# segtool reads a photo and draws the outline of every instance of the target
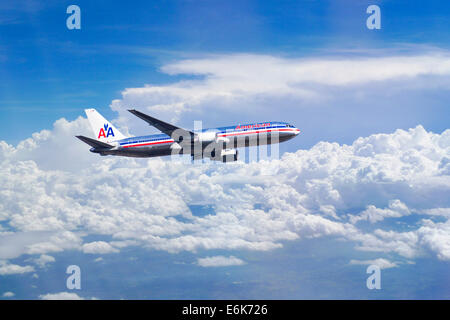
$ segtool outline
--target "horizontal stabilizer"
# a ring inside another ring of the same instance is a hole
[[[83,136],[79,135],[81,136],[75,136],[79,139],[89,145],[95,148],[102,149],[110,149],[114,147],[114,146],[111,145],[100,141]]]

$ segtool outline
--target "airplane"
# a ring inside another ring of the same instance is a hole
[[[231,162],[238,160],[238,152],[237,148],[271,144],[283,142],[291,139],[299,134],[300,130],[289,123],[273,121],[206,129],[196,132],[190,131],[155,118],[134,109],[127,110],[163,133],[144,136],[128,137],[120,133],[118,129],[95,110],[96,109],[84,109],[96,139],[80,135],[76,137],[92,147],[90,151],[104,156],[109,155],[132,157],[156,157],[177,154],[190,154],[193,160],[207,158],[214,161]]]

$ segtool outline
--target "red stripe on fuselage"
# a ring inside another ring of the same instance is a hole
[[[267,132],[279,131],[288,132],[293,132],[300,131],[299,129],[283,128],[279,129],[268,129],[249,132],[250,131],[238,132],[234,132],[222,134],[217,135],[220,137],[231,136],[250,134],[253,134]],[[174,142],[174,140],[169,140],[167,141],[161,141],[145,143],[123,146],[123,148],[135,147],[142,146],[159,144],[170,143]]]
[[[232,136],[238,135],[251,134],[267,132],[280,131],[286,131],[295,132],[299,129],[287,129],[284,128],[280,129],[272,129],[260,130],[252,132],[246,132],[230,133],[222,134],[218,135],[219,137]]]
[[[170,140],[168,141],[161,141],[146,143],[138,144],[123,146],[123,148],[136,147],[141,146],[152,145],[159,144],[170,143],[174,142],[174,140]]]

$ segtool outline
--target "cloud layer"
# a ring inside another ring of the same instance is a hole
[[[302,58],[294,58],[255,54],[210,55],[194,59],[181,60],[162,66],[161,71],[172,76],[191,77],[169,84],[147,85],[135,88],[128,88],[122,91],[122,98],[113,101],[111,107],[120,114],[119,123],[125,127],[133,120],[125,111],[131,107],[145,110],[166,120],[181,121],[183,125],[192,121],[191,117],[200,117],[204,120],[214,119],[218,112],[221,119],[230,114],[238,113],[243,117],[265,113],[278,117],[283,110],[307,109],[336,103],[343,96],[347,97],[347,105],[351,99],[367,105],[371,100],[389,96],[392,103],[392,96],[404,95],[405,91],[439,87],[448,89],[450,82],[450,54],[446,51],[435,51],[417,55],[369,56]],[[134,121],[133,127],[140,122]]]
[[[102,254],[118,252],[126,246],[138,246],[153,250],[172,252],[207,250],[271,250],[282,247],[284,242],[319,237],[351,241],[357,250],[395,254],[406,259],[427,256],[450,261],[450,223],[449,216],[450,130],[438,134],[426,131],[422,126],[389,134],[377,134],[355,140],[352,145],[322,142],[309,149],[285,154],[278,160],[249,163],[218,164],[214,163],[194,164],[159,159],[141,160],[122,158],[93,158],[86,149],[71,161],[84,164],[49,167],[45,153],[57,163],[69,153],[74,144],[73,135],[85,126],[86,119],[80,118],[72,122],[58,119],[52,132],[38,134],[14,147],[1,141],[2,153],[0,171],[0,254],[2,275],[34,271],[32,266],[17,266],[7,261],[27,254],[33,256],[37,267],[55,261],[49,254],[69,250],[79,250],[89,254]],[[387,220],[405,222],[409,228],[400,230],[379,224]],[[63,141],[55,152],[53,136],[56,132],[66,132],[67,141]],[[207,215],[197,215],[193,205],[213,208]],[[89,242],[84,239],[88,236],[105,237],[102,241]],[[401,220],[413,215],[419,219],[413,223]]]

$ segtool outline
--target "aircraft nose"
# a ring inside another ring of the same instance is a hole
[[[294,134],[297,135],[300,133],[300,129],[296,128],[294,130]]]

